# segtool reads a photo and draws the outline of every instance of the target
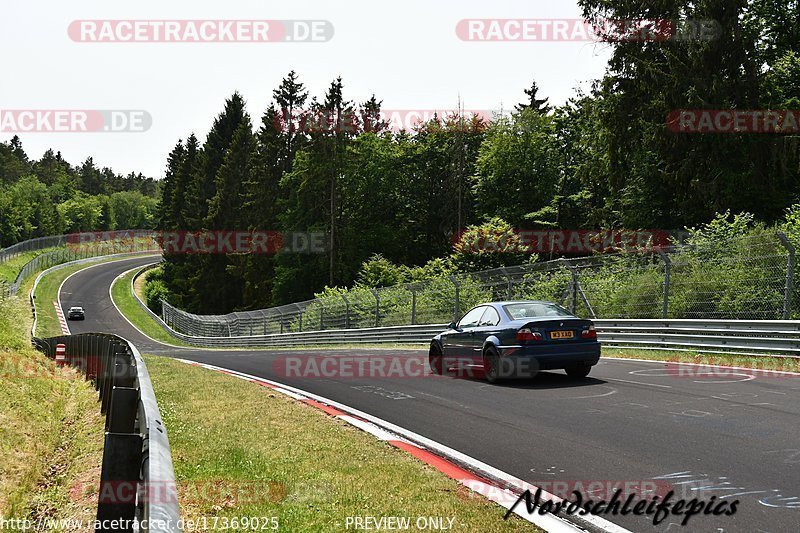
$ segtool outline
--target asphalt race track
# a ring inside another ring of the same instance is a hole
[[[194,360],[272,379],[333,399],[424,435],[518,477],[551,489],[559,482],[586,487],[590,481],[656,482],[658,487],[671,486],[678,498],[740,502],[735,516],[693,516],[686,527],[679,527],[680,517],[669,517],[656,527],[650,518],[635,515],[603,517],[632,531],[775,532],[800,532],[800,376],[751,376],[745,370],[717,376],[683,375],[664,364],[603,359],[588,378],[575,380],[558,371],[542,373],[535,379],[491,385],[479,380],[444,377],[300,377],[286,374],[286,357],[303,358],[309,355],[397,359],[411,367],[422,364],[428,352],[374,350],[242,351],[169,348],[143,336],[121,317],[109,299],[109,285],[120,273],[154,260],[140,257],[93,267],[75,274],[64,284],[61,295],[63,309],[79,304],[86,309],[86,321],[69,323],[72,332],[114,332],[133,342],[142,352]],[[498,521],[504,512],[498,506]]]

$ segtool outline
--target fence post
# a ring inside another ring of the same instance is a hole
[[[297,307],[298,311],[298,321],[299,331],[302,332],[303,330],[303,310],[300,306],[298,302],[294,305]]]
[[[785,233],[781,232],[776,232],[776,234],[781,243],[786,249],[788,253],[785,288],[783,311],[783,320],[790,320],[791,313],[793,290],[793,280],[795,261],[795,248],[791,243]]]
[[[162,316],[162,320],[172,328],[174,329],[174,325],[171,319],[171,313],[168,313],[168,309],[165,301],[161,298]]]
[[[573,265],[568,264],[571,274],[571,285],[570,292],[571,294],[570,311],[573,315],[576,315],[577,309],[578,285],[579,282],[577,268]]]
[[[662,313],[662,318],[666,319],[668,314],[669,296],[669,292],[671,280],[671,261],[667,253],[663,250],[661,246],[656,247],[657,252],[664,262],[664,283],[663,290]]]
[[[501,271],[506,279],[507,283],[507,300],[513,300],[513,285],[511,276],[508,273],[505,267],[501,267]]]
[[[341,297],[345,303],[345,329],[349,329],[350,325],[350,303],[345,294],[341,294]]]
[[[372,289],[371,291],[376,301],[375,314],[375,327],[379,327],[380,309],[380,298],[377,290],[376,289]]]
[[[408,286],[408,288],[412,294],[411,318],[411,325],[415,325],[416,321],[416,286],[412,284]]]
[[[459,310],[460,302],[460,287],[456,280],[455,276],[449,276],[448,278],[454,286],[455,290],[454,298],[454,302],[453,321],[456,322],[460,317],[460,308]]]

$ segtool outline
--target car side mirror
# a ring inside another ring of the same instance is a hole
[[[455,329],[457,328],[457,324],[455,322],[451,322],[448,326],[448,329]]]

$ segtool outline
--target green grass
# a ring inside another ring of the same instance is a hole
[[[196,520],[202,517],[277,516],[282,531],[302,532],[344,530],[346,516],[431,516],[454,517],[453,529],[457,531],[537,531],[532,525],[516,517],[504,522],[504,509],[470,492],[453,480],[407,454],[311,407],[255,384],[166,358],[147,356],[146,361],[169,437],[184,519]],[[252,486],[270,488],[252,495]],[[212,491],[197,489],[213,484],[218,488]],[[236,494],[244,494],[245,501],[235,499]]]
[[[751,356],[716,354],[704,354],[692,352],[662,351],[654,350],[618,349],[604,348],[601,353],[605,356],[653,360],[658,361],[681,362],[716,365],[739,366],[749,368],[768,370],[776,370],[800,372],[800,358],[783,358],[764,356]]]
[[[17,297],[0,302],[0,516],[35,519],[46,517],[91,520],[96,512],[96,493],[74,493],[73,489],[97,484],[102,456],[104,428],[95,389],[73,370],[56,367],[53,362],[31,348],[29,339],[30,311],[26,299]]]

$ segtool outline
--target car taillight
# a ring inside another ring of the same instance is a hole
[[[587,327],[589,328],[583,330],[581,334],[582,339],[583,338],[597,338],[597,335],[594,324]]]
[[[533,332],[528,328],[522,328],[517,332],[516,337],[517,341],[541,341],[543,337],[541,333],[537,332]]]

